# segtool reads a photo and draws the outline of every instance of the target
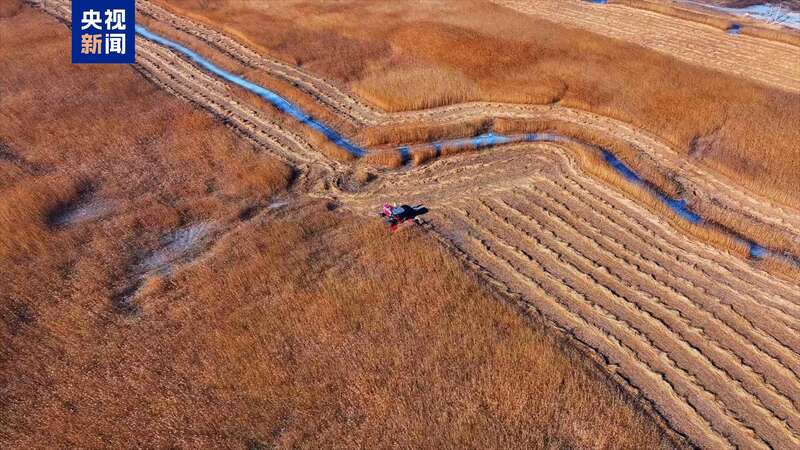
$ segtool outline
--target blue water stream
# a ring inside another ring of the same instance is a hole
[[[235,84],[261,97],[282,112],[287,114],[313,129],[323,134],[327,139],[356,157],[361,157],[367,154],[365,150],[353,144],[341,135],[323,123],[306,114],[302,109],[270,90],[229,72],[215,65],[195,52],[181,45],[154,33],[137,24],[136,33],[147,39],[172,49],[184,55],[199,66],[225,80]]]
[[[321,133],[331,142],[356,157],[362,157],[368,154],[366,150],[350,142],[343,136],[305,112],[299,107],[272,91],[239,76],[233,74],[215,65],[197,53],[175,42],[156,34],[137,24],[136,33],[142,37],[172,49],[186,57],[202,68],[261,97],[282,112],[287,114],[313,129]],[[442,148],[455,149],[473,148],[482,149],[518,142],[580,142],[570,137],[549,133],[532,133],[508,135],[496,133],[487,133],[472,137],[452,139],[397,148],[405,164],[409,161],[412,149],[428,146],[433,146],[437,156],[441,155]],[[674,199],[657,190],[607,150],[602,149],[605,161],[628,181],[646,188],[663,203],[684,219],[694,224],[704,224],[704,219],[690,208],[684,199]],[[751,257],[759,259],[772,255],[784,258],[787,256],[778,254],[729,232],[737,240],[749,246]],[[797,258],[789,257],[796,263]]]

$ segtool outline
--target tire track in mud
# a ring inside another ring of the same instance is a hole
[[[582,172],[566,147],[553,143],[515,144],[501,150],[438,161],[420,168],[393,173],[355,193],[335,190],[336,178],[346,167],[327,159],[297,134],[275,123],[270,117],[238,101],[235,91],[166,48],[140,39],[137,69],[158,85],[216,114],[252,141],[298,167],[302,175],[317,169],[335,189],[327,190],[310,180],[299,189],[312,195],[334,196],[352,209],[366,211],[382,199],[410,196],[438,205],[430,215],[436,234],[503,291],[519,294],[518,301],[601,357],[607,371],[640,394],[670,426],[699,446],[717,447],[798,447],[800,384],[800,338],[800,290],[719,249],[690,240],[657,215]],[[474,117],[514,117],[535,120],[557,119],[621,137],[643,149],[661,164],[680,164],[678,155],[655,138],[624,123],[564,108],[476,103],[398,114],[376,112],[369,106],[346,98],[350,94],[282,63],[267,64],[255,52],[249,56],[267,72],[285,80],[295,79],[296,87],[317,92],[316,98],[347,120],[364,125],[428,120],[433,123],[451,123]],[[800,218],[788,210],[776,212],[752,199],[745,190],[734,190],[721,197],[755,214],[775,213],[773,221],[790,233],[800,229]],[[714,194],[731,188],[722,181],[707,179],[704,171],[685,172],[693,186]],[[46,5],[56,16],[68,17],[68,2],[59,1]],[[481,198],[473,212],[462,199],[471,197]],[[228,51],[242,53],[233,40]]]

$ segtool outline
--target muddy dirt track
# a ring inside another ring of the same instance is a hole
[[[294,189],[303,193],[336,198],[352,210],[368,213],[384,200],[406,199],[429,206],[428,226],[490,282],[601,357],[608,371],[645,399],[672,428],[702,448],[800,448],[800,285],[772,276],[744,260],[686,236],[666,220],[582,171],[573,149],[554,143],[513,144],[496,150],[439,160],[421,167],[390,173],[354,192],[343,188],[348,166],[326,158],[300,135],[275,123],[263,113],[237,98],[233,89],[161,45],[137,39],[137,68],[152,82],[224,118],[245,137],[293,164],[301,176]],[[659,164],[677,172],[688,193],[715,199],[733,210],[745,212],[796,237],[800,235],[800,213],[786,206],[776,205],[699,168],[683,165],[680,156],[654,137],[619,121],[560,107],[475,103],[404,113],[380,112],[325,80],[275,60],[268,59],[225,36],[140,0],[139,13],[196,37],[243,64],[290,82],[355,127],[425,120],[430,123],[449,123],[477,117],[509,117],[564,120],[633,143]],[[62,19],[69,18],[69,1],[48,1],[45,9]],[[724,64],[725,53],[703,60]]]

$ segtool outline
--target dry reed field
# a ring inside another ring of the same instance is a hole
[[[800,119],[800,50],[795,46],[741,35],[735,40],[718,29],[673,17],[618,5],[591,5],[576,0],[527,2],[522,0],[503,3],[524,12],[479,1],[469,3],[442,1],[407,4],[356,0],[332,4],[284,0],[270,3],[240,3],[221,0],[204,3],[173,0],[162,2],[172,9],[225,32],[262,53],[292,63],[344,86],[380,108],[397,111],[472,101],[555,104],[609,116],[659,136],[677,152],[691,157],[692,164],[708,167],[757,192],[797,206],[795,193],[800,185],[800,153],[795,145]],[[316,49],[322,42],[320,33],[338,43],[322,56]]]
[[[339,169],[339,163],[320,156],[314,145],[287,125],[231,96],[231,91],[160,47],[140,41],[137,67],[69,65],[68,28],[38,10],[6,7],[0,20],[0,295],[0,448],[273,448],[387,447],[668,448],[684,446],[681,437],[663,429],[643,408],[649,404],[613,382],[577,347],[523,314],[485,286],[431,236],[419,229],[389,236],[382,225],[328,201],[308,198],[302,193],[320,183],[318,171]],[[190,99],[227,121],[228,126],[180,99]],[[54,2],[53,12],[64,13],[63,5]]]
[[[431,206],[429,229],[489,284],[593,354],[602,356],[604,368],[622,385],[647,402],[667,426],[702,447],[791,448],[798,445],[798,348],[798,289],[796,273],[781,274],[774,261],[746,261],[748,249],[715,229],[687,225],[645,190],[626,184],[581,145],[527,144],[435,162],[410,170],[360,177],[360,188],[347,184],[348,167],[324,157],[289,128],[275,125],[266,113],[239,104],[235,93],[168,50],[146,42],[140,64],[147,78],[223,117],[243,135],[294,164],[305,190],[322,197],[336,196],[347,208],[364,214],[385,200],[410,199]],[[644,159],[635,168],[668,167],[671,173],[645,173],[648,179],[723,206],[719,211],[745,215],[756,221],[754,233],[763,233],[766,224],[788,237],[797,235],[799,216],[790,208],[774,207],[699,165],[687,164],[687,157],[652,135],[622,121],[564,107],[475,102],[409,112],[388,113],[368,104],[342,86],[289,63],[261,55],[227,35],[165,11],[152,4],[141,1],[140,11],[158,22],[205,42],[208,48],[295,86],[345,121],[364,127],[357,136],[362,142],[389,143],[404,136],[416,139],[436,139],[491,127],[507,130],[566,130],[568,135],[611,148],[622,157]],[[335,174],[322,183],[314,183],[313,170]],[[392,165],[392,153],[380,151],[374,157]],[[159,282],[145,284],[144,293],[159,292]],[[425,149],[412,157],[428,158]],[[709,142],[703,137],[693,147]]]
[[[796,196],[759,184],[754,188],[773,192],[773,200],[759,198],[745,187],[737,186],[728,178],[697,163],[721,149],[717,134],[691,140],[690,164],[686,165],[686,157],[665,143],[623,122],[556,105],[548,105],[540,107],[492,102],[472,103],[405,113],[386,113],[376,109],[344,90],[314,74],[270,57],[260,55],[238,41],[207,27],[167,12],[151,3],[139,2],[140,13],[170,36],[190,35],[193,43],[203,42],[196,48],[216,62],[222,54],[226,65],[236,59],[249,74],[260,73],[260,79],[277,79],[266,86],[291,85],[298,91],[288,97],[327,121],[331,112],[339,117],[329,123],[346,125],[339,129],[346,132],[354,126],[365,127],[353,137],[369,145],[377,135],[380,142],[406,142],[427,134],[435,137],[441,129],[451,134],[454,130],[485,129],[488,122],[503,122],[507,115],[519,130],[545,128],[550,124],[558,124],[554,132],[571,135],[597,145],[614,144],[610,148],[629,165],[671,195],[686,196],[695,209],[735,232],[779,251],[796,252],[799,241],[797,214],[785,209],[781,204],[796,204]],[[237,126],[251,137],[264,133],[264,122],[255,119],[261,112],[254,110],[233,114],[239,117]],[[395,152],[380,150],[368,155],[367,161],[383,166],[397,167],[403,162]],[[159,67],[161,83],[174,84],[176,76],[191,71],[203,74],[186,63],[181,68]],[[189,82],[195,86],[188,97],[202,104],[206,103],[204,92],[212,87],[207,83],[198,83],[194,74]],[[230,108],[212,106],[211,110],[230,120],[232,112]],[[301,150],[296,148],[287,157],[299,154],[310,155],[307,147]],[[413,161],[425,161],[428,157],[423,153],[415,153]],[[232,98],[223,91],[217,97],[230,104]],[[174,62],[176,56],[162,53],[162,57]],[[314,108],[309,108],[309,97],[318,103]],[[291,94],[282,86],[277,92],[286,95]],[[323,147],[322,151],[330,155],[336,155]],[[320,113],[320,105],[329,111]],[[499,128],[513,132],[505,125]]]

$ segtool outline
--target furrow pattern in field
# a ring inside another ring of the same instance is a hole
[[[737,351],[721,343],[714,337],[718,336],[727,342],[737,342],[747,349],[753,345],[737,336],[732,336],[730,330],[711,314],[699,308],[687,298],[662,292],[653,295],[653,281],[635,266],[626,263],[624,256],[618,255],[600,246],[597,242],[578,232],[553,212],[539,205],[537,201],[527,202],[531,208],[524,214],[501,198],[499,201],[482,201],[483,207],[488,209],[490,214],[507,223],[527,241],[533,235],[538,236],[557,253],[567,258],[579,270],[592,276],[595,281],[648,314],[691,345],[693,356],[706,355],[713,366],[722,371],[747,391],[759,398],[760,407],[768,408],[772,414],[800,429],[797,411],[789,398],[781,392],[734,352]],[[759,354],[756,358],[762,358],[767,355]]]
[[[590,259],[571,246],[557,239],[552,231],[542,228],[535,234],[529,234],[514,227],[505,219],[492,211],[487,215],[473,207],[467,214],[476,216],[480,222],[487,216],[493,235],[509,246],[518,248],[522,253],[545,264],[567,284],[614,316],[622,318],[643,337],[672,360],[675,366],[693,377],[701,387],[714,395],[723,406],[727,414],[737,417],[741,415],[751,418],[749,425],[738,424],[745,428],[752,424],[759,435],[772,436],[779,444],[786,445],[792,440],[780,441],[789,428],[741,387],[737,380],[708,358],[704,352],[682,336],[677,336],[673,329],[683,324],[668,313],[660,312],[658,303],[643,302],[641,298],[597,268]]]
[[[594,215],[592,208],[576,204],[573,198],[568,195],[549,194],[545,182],[541,188],[534,186],[531,192],[523,191],[520,195],[525,199],[538,195],[538,206],[546,209],[555,217],[563,220],[579,233],[591,239],[601,247],[616,255],[623,261],[619,264],[629,265],[637,270],[632,273],[639,276],[628,280],[638,285],[651,288],[653,295],[666,299],[676,298],[687,306],[689,302],[697,307],[685,306],[691,309],[690,317],[700,320],[704,312],[725,325],[719,332],[719,341],[733,340],[750,344],[756,351],[747,346],[738,347],[737,354],[748,359],[747,364],[756,366],[765,365],[758,373],[773,379],[772,383],[791,396],[795,405],[800,404],[800,392],[794,391],[798,374],[784,365],[786,360],[796,371],[800,366],[798,355],[755,326],[747,317],[752,315],[752,311],[726,300],[721,301],[699,285],[708,282],[701,275],[687,274],[655,245],[641,245],[644,241],[618,226],[611,226],[602,216]],[[502,199],[508,207],[522,214],[534,205],[508,199]],[[703,326],[714,331],[713,327]]]
[[[605,292],[597,292],[586,278],[575,272],[557,256],[545,250],[539,245],[524,249],[508,243],[497,229],[498,225],[480,216],[470,215],[468,211],[453,209],[456,215],[475,229],[486,230],[481,236],[481,240],[494,250],[497,257],[512,267],[514,271],[536,280],[549,293],[560,298],[562,303],[606,334],[612,335],[633,351],[635,357],[659,372],[684,396],[695,401],[694,405],[701,417],[706,418],[715,430],[731,442],[761,442],[755,436],[755,432],[740,424],[714,394],[703,387],[693,376],[677,365],[670,355],[660,348],[634,324],[629,322],[629,317],[616,314],[606,308],[615,301]]]
[[[574,0],[491,0],[496,3],[539,18],[573,27],[579,27],[607,37],[619,39],[656,50],[688,62],[730,73],[794,92],[800,92],[800,50],[795,46],[745,35],[731,36],[711,26],[676,17],[618,4],[594,5],[589,2]]]
[[[569,156],[572,151],[556,143],[524,143],[497,150],[438,161],[415,172],[406,173],[366,193],[361,207],[368,208],[371,194],[397,198],[417,193],[436,205],[430,218],[438,232],[506,291],[521,294],[521,299],[565,332],[604,355],[607,368],[640,392],[675,429],[700,445],[708,438],[697,434],[699,423],[707,424],[729,444],[741,447],[769,446],[776,448],[797,446],[800,423],[800,360],[795,333],[798,326],[796,290],[790,283],[775,279],[725,251],[686,239],[682,232],[655,214],[583,173]],[[672,393],[698,417],[691,424],[665,412],[665,393],[625,370],[614,349],[598,344],[605,341],[566,324],[572,323],[550,310],[555,299],[616,343],[627,347],[673,389]],[[587,305],[575,305],[576,299],[584,301],[599,318],[585,313]],[[470,177],[485,189],[470,189]],[[618,331],[623,325],[608,320],[626,322],[628,334]],[[662,366],[647,358],[654,354]]]
[[[639,223],[636,218],[628,217],[623,221],[618,212],[616,216],[607,213],[597,214],[603,208],[597,204],[592,204],[586,208],[593,210],[589,213],[595,217],[600,217],[601,223],[610,228],[609,234],[635,248],[642,254],[668,270],[681,281],[686,281],[689,285],[721,300],[743,316],[747,317],[754,330],[768,335],[776,341],[785,352],[788,364],[796,374],[800,374],[800,367],[797,355],[797,336],[794,330],[798,324],[797,319],[785,316],[780,309],[771,308],[758,299],[739,290],[730,277],[720,273],[715,262],[683,252]],[[648,242],[649,246],[637,245],[637,242]]]
[[[485,237],[477,234],[473,227],[458,218],[459,214],[448,208],[442,223],[446,228],[458,231],[459,238],[453,243],[475,259],[477,263],[494,276],[512,292],[518,293],[524,298],[532,299],[531,304],[543,316],[604,357],[609,370],[617,372],[653,404],[655,408],[671,425],[703,445],[712,448],[732,448],[731,443],[711,427],[711,423],[698,413],[698,409],[704,409],[714,399],[705,397],[690,389],[683,383],[673,384],[667,377],[668,369],[655,358],[656,364],[651,366],[644,362],[637,350],[607,330],[614,327],[604,327],[595,319],[591,308],[583,304],[573,305],[570,291],[544,283],[531,276],[531,272],[546,278],[546,272],[542,266],[534,264],[535,271],[525,270],[504,256],[495,244]]]
[[[800,294],[794,286],[771,276],[720,250],[695,240],[687,240],[682,234],[648,211],[627,198],[588,178],[572,176],[553,180],[560,188],[570,191],[578,198],[593,197],[592,207],[599,206],[608,220],[615,221],[621,213],[631,218],[638,226],[637,230],[642,237],[648,239],[654,238],[675,250],[671,253],[675,259],[706,275],[710,279],[725,279],[738,289],[736,295],[743,293],[770,307],[779,314],[788,316],[790,325],[796,327],[800,318]]]
[[[216,80],[201,77],[202,72],[193,72],[194,67],[161,47],[147,42],[139,44],[139,63],[151,76],[171,89],[236,124],[238,129],[245,130],[254,140],[266,140],[271,150],[278,152],[293,151],[292,158],[305,162],[310,160],[305,156],[316,152],[299,137],[262,117],[260,113],[247,107],[236,101],[229,94],[228,86]]]

